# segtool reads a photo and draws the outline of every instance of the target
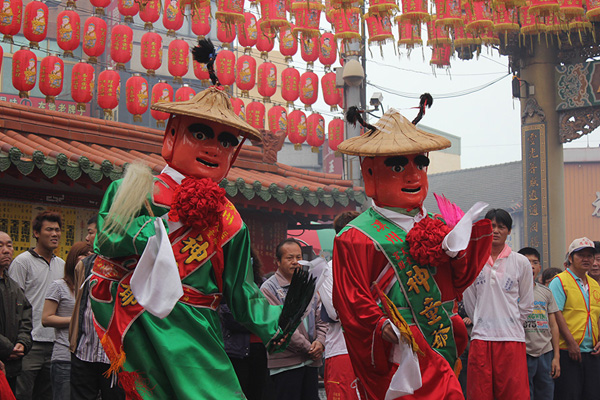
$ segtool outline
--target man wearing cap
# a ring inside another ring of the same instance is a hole
[[[391,109],[364,135],[346,140],[337,148],[343,153],[362,157],[361,168],[367,195],[373,199],[374,205],[351,222],[336,236],[333,255],[333,303],[339,315],[349,353],[357,378],[357,389],[362,399],[464,399],[454,368],[461,369],[456,360],[467,344],[466,327],[456,312],[456,300],[477,276],[489,255],[491,239],[490,222],[484,219],[472,225],[472,221],[485,205],[479,204],[467,213],[452,232],[439,215],[428,214],[422,205],[428,190],[427,174],[428,152],[449,147],[451,143],[444,138],[419,130],[397,111]],[[413,351],[406,352],[407,342]]]
[[[599,339],[600,303],[600,286],[594,279],[590,279],[587,274],[594,260],[595,250],[594,243],[589,239],[585,237],[574,240],[570,245],[567,254],[567,269],[552,280],[549,286],[555,298],[559,311],[555,314],[560,333],[560,361],[561,375],[556,379],[555,384],[554,399],[574,400],[600,399],[600,388],[598,384],[598,371],[600,371],[600,345]]]
[[[189,101],[155,104],[152,108],[171,114],[165,133],[162,154],[168,165],[154,178],[147,167],[132,164],[124,179],[111,183],[100,207],[95,245],[96,259],[90,284],[90,293],[97,331],[111,364],[110,373],[116,373],[129,399],[245,399],[224,348],[217,308],[221,299],[226,301],[235,319],[271,347],[279,331],[281,306],[271,306],[253,282],[248,229],[218,183],[226,176],[237,154],[240,136],[260,140],[260,133],[235,115],[228,95],[217,85],[199,93]],[[214,48],[209,52],[214,63]]]

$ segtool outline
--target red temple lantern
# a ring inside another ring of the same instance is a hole
[[[180,0],[165,0],[164,5],[163,17],[162,19],[163,25],[167,30],[167,36],[176,36],[176,32],[183,26],[184,18],[183,13],[179,10],[180,4]]]
[[[369,45],[376,44],[381,46],[383,44],[388,41],[393,40],[393,35],[391,31],[391,23],[389,17],[381,17],[378,15],[368,15],[365,20],[366,20],[369,36],[368,41]]]
[[[172,102],[173,98],[173,89],[165,80],[161,80],[153,86],[151,96],[151,105],[152,105],[158,102]],[[165,126],[165,121],[169,119],[170,114],[168,113],[155,110],[151,109],[151,116],[155,119],[157,123],[157,127],[162,128]]]
[[[62,92],[64,76],[64,63],[60,58],[54,55],[50,55],[42,59],[40,66],[40,72],[39,89],[46,97],[46,103],[54,103],[54,99]]]
[[[249,91],[253,89],[255,85],[256,81],[256,61],[253,57],[244,54],[238,58],[236,68],[237,73],[236,82],[237,87],[241,90],[241,97],[249,97]]]
[[[411,50],[418,46],[422,46],[421,29],[421,22],[413,21],[409,19],[401,20],[400,17],[396,17],[397,26],[398,26],[399,39],[397,44],[399,48],[402,47],[406,48],[408,51],[409,56],[411,51]]]
[[[562,0],[560,7],[560,12],[565,15],[567,19],[573,16],[579,16],[583,15],[585,11],[583,7],[583,0]]]
[[[287,106],[289,107],[293,106],[294,101],[298,100],[299,94],[300,75],[297,69],[292,67],[288,67],[283,70],[281,76],[282,83],[281,88],[281,95],[283,99],[287,102]]]
[[[502,5],[497,5],[494,10],[493,21],[495,33],[504,34],[506,39],[508,33],[515,32],[519,32],[520,26],[519,28],[518,13],[515,8],[507,8]]]
[[[270,102],[270,97],[274,95],[276,91],[277,87],[277,68],[273,63],[269,62],[264,62],[258,67],[257,76],[257,81],[258,91],[261,96],[263,96],[263,102]]]
[[[222,21],[217,21],[217,39],[223,43],[223,48],[228,48],[229,44],[235,40],[236,36],[235,25],[221,22]]]
[[[253,127],[258,130],[264,130],[265,107],[263,103],[256,101],[252,101],[254,102],[249,103],[246,109],[246,121]]]
[[[174,78],[174,83],[182,83],[182,77],[188,73],[189,67],[189,45],[183,40],[177,39],[170,42],[168,49],[168,68],[169,72]]]
[[[298,42],[296,38],[292,32],[293,25],[288,26],[281,26],[279,33],[279,45],[280,53],[285,57],[285,61],[288,62],[292,61],[292,57],[297,53],[298,47]]]
[[[293,0],[291,5],[295,19],[295,23],[294,34],[302,33],[303,37],[315,37],[320,35],[320,23],[321,11],[323,7],[321,0]]]
[[[218,10],[215,15],[216,19],[221,22],[225,24],[230,26],[230,29],[235,30],[234,25],[240,23],[244,23],[244,0],[217,0],[217,8]]]
[[[251,13],[247,12],[244,15],[244,22],[242,27],[238,27],[238,41],[240,46],[244,47],[245,53],[249,52],[256,44],[258,39],[257,20],[255,16]]]
[[[116,63],[116,70],[125,69],[125,64],[129,62],[132,58],[133,38],[133,29],[126,25],[115,25],[111,31],[111,53],[110,51],[111,59]]]
[[[126,103],[127,109],[133,116],[134,122],[142,122],[142,115],[148,110],[148,84],[146,80],[138,74],[135,74],[126,81]]]
[[[399,17],[400,21],[404,21],[408,20],[421,23],[426,22],[430,19],[430,15],[428,11],[428,0],[402,0],[402,13]]]
[[[103,109],[105,117],[112,117],[114,109],[119,105],[120,89],[120,78],[119,73],[110,68],[108,68],[100,73],[98,77],[97,102],[99,107]]]
[[[482,43],[481,38],[473,36],[474,34],[466,30],[464,26],[454,28],[454,44],[455,48],[465,48],[469,47],[473,45],[478,45]]]
[[[73,57],[73,51],[80,45],[80,17],[73,9],[69,7],[57,15],[57,44],[64,52],[64,56]]]
[[[323,34],[322,34],[319,40],[320,44],[319,45],[320,49],[319,58],[320,63],[325,66],[325,70],[329,70],[332,64],[334,64],[337,58],[337,43],[335,37],[332,33],[328,32]]]
[[[428,37],[427,46],[433,46],[449,44],[451,43],[451,41],[448,28],[441,26],[435,24],[436,18],[434,15],[432,18],[427,24],[427,29]]]
[[[583,43],[582,33],[592,31],[593,27],[585,15],[576,15],[569,21],[568,26],[569,31],[579,33],[580,43]]]
[[[144,28],[148,30],[153,29],[153,23],[157,21],[160,17],[160,0],[144,0],[139,3],[140,7],[139,15],[141,20],[145,23]]]
[[[451,45],[447,44],[443,44],[441,45],[437,45],[433,47],[432,56],[430,61],[430,65],[432,65],[438,68],[450,67],[450,58],[452,51]]]
[[[83,48],[84,53],[89,57],[88,62],[93,63],[97,63],[97,58],[103,54],[105,50],[107,29],[107,24],[103,19],[93,16],[87,19],[84,25]]]
[[[310,69],[313,67],[314,63],[319,57],[319,44],[320,42],[318,37],[312,37],[304,36],[304,33],[303,33],[300,40],[301,56],[304,61],[307,62],[307,68]]]
[[[125,23],[133,23],[133,17],[138,14],[139,10],[139,3],[134,0],[118,0],[118,7],[119,13],[125,17],[124,20]]]
[[[315,103],[318,97],[318,91],[319,81],[318,77],[313,71],[307,71],[300,76],[300,85],[299,83],[300,91],[300,101],[305,104],[305,110],[310,110],[313,103]]]
[[[184,84],[183,86],[178,89],[175,93],[175,100],[176,102],[185,101],[191,100],[195,95],[196,93],[188,84]]]
[[[335,39],[345,39],[349,40],[356,39],[360,39],[361,35],[359,31],[360,11],[358,8],[350,8],[346,9],[335,9],[330,12],[334,22],[335,34]]]
[[[20,32],[21,25],[23,4],[21,0],[2,0],[2,8],[0,11],[0,31],[4,36],[4,41],[11,43],[13,43],[12,37]]]
[[[475,2],[465,5],[466,19],[466,30],[474,32],[482,32],[493,28],[493,7],[485,2],[479,1],[480,2]]]
[[[529,6],[524,6],[520,8],[520,12],[521,34],[526,35],[532,35],[539,34],[545,31],[545,26],[541,24],[538,24],[537,20],[535,16],[529,13]]]
[[[337,106],[340,100],[339,97],[339,92],[336,86],[336,73],[332,72],[324,74],[321,80],[321,84],[323,95],[324,100],[326,104],[330,106],[330,111],[337,111]]]
[[[47,5],[40,1],[31,1],[25,8],[23,26],[23,33],[26,39],[30,41],[29,47],[34,48],[39,48],[38,42],[45,40],[47,35],[48,19],[49,10]],[[6,11],[10,10],[9,7]]]
[[[286,13],[285,0],[259,0],[261,8],[261,21],[260,28],[263,30],[275,31],[277,28],[290,25]]]
[[[486,30],[478,33],[478,40],[480,39],[482,44],[488,46],[496,46],[500,45],[500,40],[495,33],[493,29],[488,29]]]
[[[256,45],[257,50],[261,51],[261,58],[266,59],[269,52],[273,50],[275,41],[275,34],[268,30],[264,30],[260,28],[261,22],[263,20],[259,20],[258,27],[258,37]]]
[[[244,101],[240,99],[231,97],[233,98],[230,98],[235,114],[237,115],[244,120],[246,120],[246,113]]]
[[[13,54],[12,63],[12,79],[13,85],[19,92],[19,96],[22,98],[29,98],[28,92],[35,87],[37,76],[37,57],[28,47],[23,47]]]
[[[203,85],[208,85],[210,82],[210,76],[205,64],[196,62],[197,61],[193,60],[193,69],[195,77],[200,80]]]
[[[233,52],[229,50],[221,50],[217,55],[215,62],[217,76],[221,84],[229,86],[235,82],[235,64],[236,60]]]
[[[95,7],[94,12],[94,14],[100,15],[104,15],[104,9],[110,5],[111,1],[112,0],[90,0],[90,4]]]
[[[306,141],[311,147],[311,151],[315,153],[319,152],[319,147],[324,143],[325,137],[325,122],[323,117],[320,114],[314,113],[307,117],[307,136]]]
[[[268,123],[268,127],[269,131],[273,132],[282,131],[287,134],[287,112],[285,108],[281,106],[274,106],[268,111],[267,115]]]
[[[395,0],[371,0],[369,3],[369,8],[368,13],[371,15],[387,16],[388,17],[395,13],[399,8]]]
[[[302,144],[306,140],[307,134],[307,126],[306,115],[300,110],[294,110],[288,114],[288,122],[287,126],[288,128],[287,132],[289,141],[294,144],[294,150],[301,150]]]
[[[154,76],[156,71],[162,66],[162,37],[158,33],[152,32],[147,32],[142,36],[140,49],[141,53],[140,61],[142,66],[146,69],[149,76]]]
[[[343,142],[344,138],[344,121],[339,118],[335,118],[329,122],[328,127],[328,144],[330,149],[335,152],[336,157],[341,155],[337,150],[339,144]]]
[[[95,78],[94,73],[94,66],[84,62],[79,62],[73,66],[71,77],[71,95],[74,101],[77,102],[77,110],[86,111],[86,103],[88,103],[92,100],[93,96],[94,82]]]
[[[211,22],[210,3],[209,2],[205,3],[201,3],[198,8],[192,7],[191,13],[191,17],[192,25],[191,23],[192,32],[197,35],[199,39],[203,38],[210,33],[211,26]]]
[[[437,17],[436,24],[441,25],[447,27],[456,27],[463,26],[464,22],[462,16],[461,4],[460,0],[436,0],[436,7]],[[471,4],[465,4],[465,8],[469,8]]]
[[[545,16],[553,14],[559,11],[560,5],[558,0],[530,0],[530,4],[528,12],[533,16]]]
[[[587,8],[586,17],[591,21],[600,21],[600,0],[587,0]]]

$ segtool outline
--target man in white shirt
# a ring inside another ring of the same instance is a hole
[[[17,379],[16,397],[20,400],[39,400],[52,399],[50,376],[51,355],[55,338],[54,328],[44,328],[41,323],[42,310],[48,286],[54,281],[63,278],[65,261],[54,255],[54,251],[58,248],[60,240],[62,222],[60,214],[54,212],[46,211],[37,215],[32,223],[33,234],[37,241],[36,246],[16,257],[10,267],[8,274],[23,290],[27,299],[31,303],[33,311],[33,328],[32,332],[33,344],[29,353],[23,358],[21,375]]]
[[[472,339],[469,356],[468,367],[467,398],[479,400],[494,399],[529,399],[529,388],[525,336],[523,324],[533,309],[533,278],[529,261],[526,257],[513,251],[506,243],[507,236],[511,233],[512,219],[506,211],[501,209],[492,209],[486,214],[486,218],[492,221],[493,236],[491,256],[476,280],[464,293],[465,310],[473,322]]]

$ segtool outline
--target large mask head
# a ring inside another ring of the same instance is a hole
[[[175,115],[169,122],[165,134],[162,151],[162,155],[169,165],[185,176],[210,179],[216,182],[223,180],[229,171],[236,148],[239,143],[239,133],[231,127],[215,122],[184,115]]]
[[[429,158],[423,153],[406,155],[392,156],[365,157],[361,164],[362,173],[365,184],[365,189],[367,196],[371,197],[378,206],[385,207],[396,207],[410,210],[421,208],[428,192],[427,168],[429,164]]]

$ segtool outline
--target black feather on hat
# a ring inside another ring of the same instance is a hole
[[[220,85],[218,78],[214,70],[214,63],[216,59],[217,54],[214,46],[211,40],[207,38],[203,38],[198,41],[198,45],[192,49],[192,55],[194,60],[202,64],[206,64],[206,67],[209,73],[210,78],[214,86]]]
[[[419,112],[418,114],[412,122],[413,125],[416,125],[422,118],[425,114],[425,108],[430,108],[433,102],[433,98],[430,93],[425,93],[420,96]]]

